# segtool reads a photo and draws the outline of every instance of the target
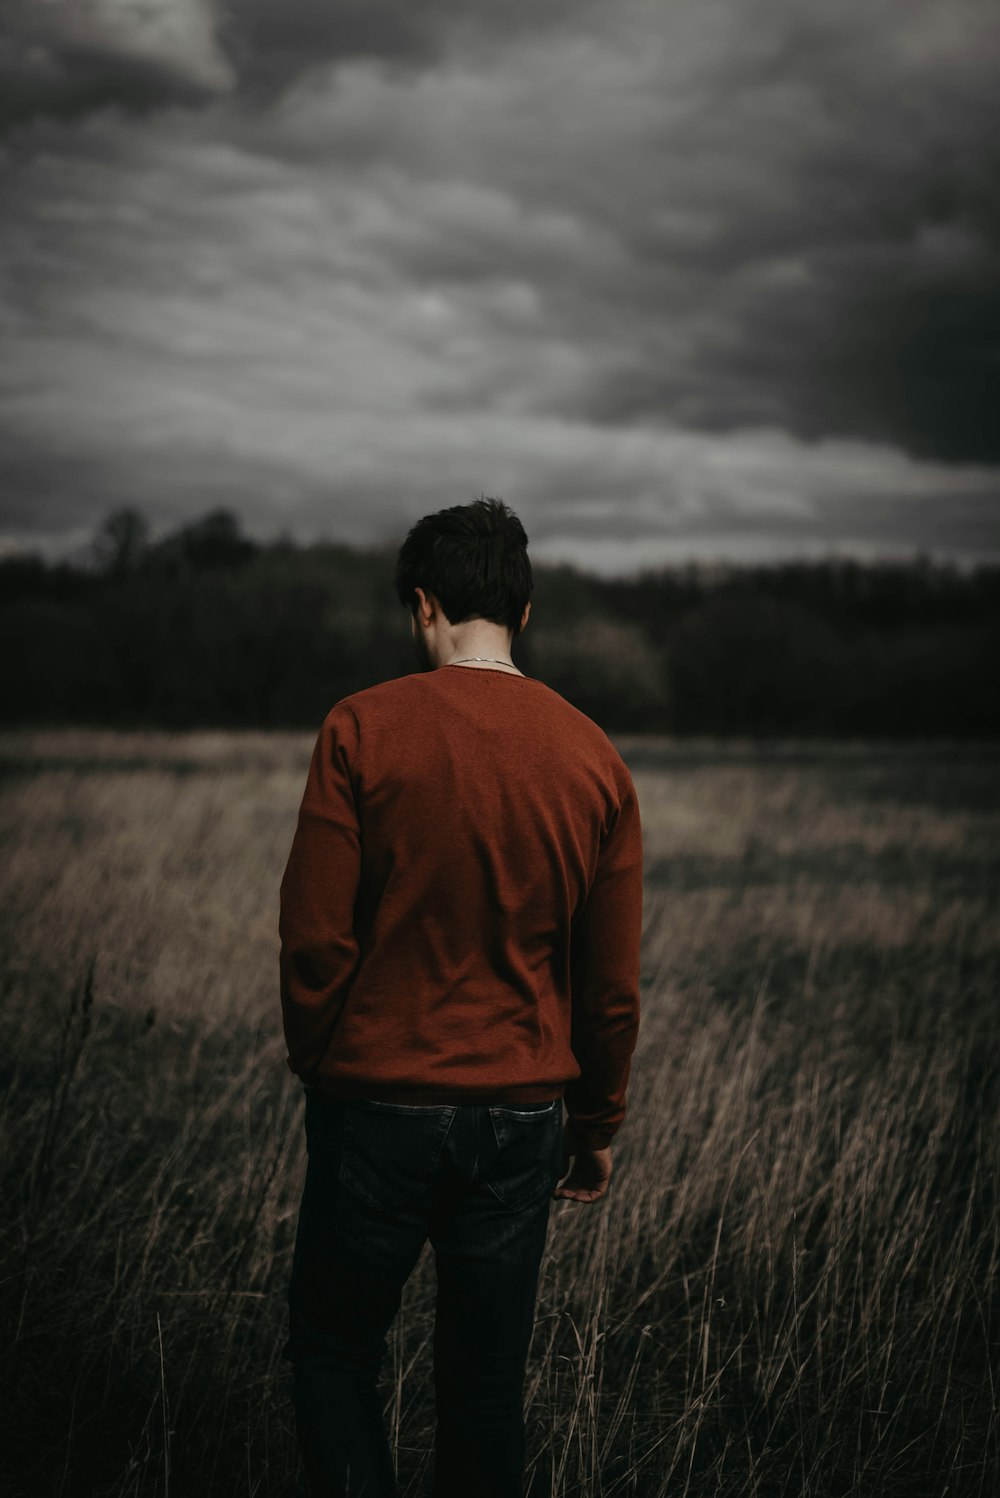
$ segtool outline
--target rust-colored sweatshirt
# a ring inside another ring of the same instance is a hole
[[[280,991],[289,1068],[306,1083],[339,1096],[414,1103],[539,1102],[562,1096],[572,1133],[583,1147],[607,1145],[624,1119],[626,1090],[639,1022],[639,954],[642,920],[642,840],[637,796],[628,768],[602,729],[542,681],[493,667],[448,665],[377,684],[344,697],[327,714],[316,742],[280,892]]]

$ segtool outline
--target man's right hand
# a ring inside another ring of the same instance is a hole
[[[612,1172],[612,1149],[610,1145],[600,1149],[587,1149],[580,1146],[573,1137],[568,1124],[565,1124],[563,1136],[563,1158],[560,1181],[553,1193],[553,1199],[566,1199],[586,1203],[597,1201],[607,1193]],[[571,1157],[574,1165],[569,1169]]]

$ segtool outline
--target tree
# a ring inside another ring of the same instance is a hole
[[[121,577],[135,570],[149,546],[149,527],[146,518],[134,507],[122,507],[111,512],[105,520],[92,543],[91,555],[98,570],[112,576]]]
[[[242,535],[241,521],[235,513],[224,507],[219,507],[188,523],[159,544],[159,552],[166,557],[177,555],[186,564],[198,569],[231,567],[249,560],[257,551],[256,543]]]

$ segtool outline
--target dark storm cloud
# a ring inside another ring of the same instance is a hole
[[[280,90],[317,63],[373,57],[396,63],[424,64],[439,52],[441,6],[384,3],[380,0],[349,0],[343,4],[326,3],[322,0],[285,0],[278,6],[270,0],[228,0],[218,9],[220,41],[246,89],[265,94]]]
[[[217,51],[209,19],[198,0],[8,0],[0,14],[0,129],[40,118],[73,119],[109,105],[140,114],[170,103],[195,104],[204,102],[232,83],[227,66]]]
[[[300,535],[346,532],[358,539],[401,521],[401,510],[500,491],[521,509],[542,554],[584,554],[596,566],[684,554],[907,545],[968,553],[1000,552],[1000,434],[993,427],[1000,341],[999,55],[996,9],[987,0],[619,0],[598,5],[421,5],[199,0],[61,0],[11,11],[24,74],[52,70],[48,115],[78,113],[70,129],[38,116],[9,136],[0,245],[0,430],[9,434],[8,537],[68,533],[69,517],[136,500],[159,518],[229,501],[262,534],[286,523]],[[189,89],[203,107],[147,109],[141,120],[89,106],[80,88],[95,67],[92,103],[177,105]]]
[[[959,462],[1000,460],[1000,96],[994,84],[1000,55],[1000,21],[988,0],[962,0],[945,10],[933,0],[917,0],[905,10],[881,0],[822,8],[779,0],[676,5],[621,4],[608,35],[570,23],[552,44],[512,36],[501,66],[432,66],[405,91],[384,79],[361,85],[342,72],[337,86],[303,84],[256,144],[298,162],[318,158],[375,171],[389,163],[428,186],[428,204],[437,204],[442,180],[504,193],[525,211],[561,216],[611,253],[569,252],[560,265],[532,267],[533,245],[518,243],[516,222],[467,224],[445,234],[415,200],[408,233],[394,228],[396,261],[423,284],[523,275],[535,288],[551,326],[590,354],[593,377],[582,411],[596,421],[679,424],[717,433],[762,423],[777,423],[808,441],[839,433],[900,444],[913,454]]]
[[[680,173],[667,169],[681,202],[708,210],[730,192],[712,231],[693,242],[634,220],[626,232],[635,268],[633,302],[670,307],[670,281],[680,265],[730,327],[722,337],[706,339],[683,370],[658,355],[656,328],[615,380],[599,393],[591,412],[605,420],[675,418],[711,431],[771,419],[808,440],[836,432],[899,443],[912,453],[955,461],[996,461],[1000,456],[1000,101],[995,85],[1000,27],[980,6],[948,13],[913,7],[913,33],[863,29],[837,37],[837,21],[820,33],[799,21],[767,62],[749,66],[728,98],[720,88],[711,121],[691,122],[662,140],[685,161]],[[743,157],[752,194],[731,187],[725,168]]]
[[[217,0],[215,10],[221,43],[246,88],[267,93],[280,90],[317,65],[372,58],[397,67],[419,68],[432,64],[457,46],[467,51],[526,29],[538,37],[571,17],[575,26],[583,25],[594,0],[507,0],[503,5],[491,0],[347,0],[335,4],[326,0]]]
[[[420,68],[443,56],[460,36],[467,48],[526,27],[541,35],[571,12],[579,25],[589,7],[585,0],[509,0],[502,8],[481,0],[426,0],[418,5],[397,0],[225,0],[9,0],[0,16],[0,128],[36,118],[72,119],[109,105],[142,114],[164,104],[201,105],[232,85],[258,104],[278,94],[316,66],[369,58],[399,67]]]

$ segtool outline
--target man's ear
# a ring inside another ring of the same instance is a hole
[[[423,622],[425,610],[429,611],[432,617],[436,601],[432,593],[428,595],[421,587],[417,586],[413,589],[417,600],[415,616],[419,622]]]

